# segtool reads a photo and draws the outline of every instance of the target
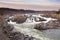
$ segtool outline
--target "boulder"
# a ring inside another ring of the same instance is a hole
[[[26,21],[27,17],[23,15],[17,15],[13,17],[15,18],[11,21],[13,21],[17,23],[24,23]]]
[[[58,20],[52,20],[47,23],[48,27],[56,28],[60,28],[60,21]]]
[[[41,18],[39,18],[41,22],[42,21],[47,21],[45,19]]]
[[[35,17],[35,21],[38,22],[43,21],[47,21],[44,19],[39,17]]]
[[[27,36],[29,35],[25,35],[19,32],[13,32],[15,33],[10,33],[9,37],[10,39],[11,40],[33,40],[35,38],[31,37]]]
[[[34,28],[34,29],[43,30],[49,29],[47,28],[45,23],[38,23],[40,24],[36,24]]]
[[[36,24],[34,28],[39,30],[43,30],[52,29],[60,29],[60,21],[56,20],[52,20],[47,23],[42,23]]]

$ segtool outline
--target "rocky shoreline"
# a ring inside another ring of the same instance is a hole
[[[52,29],[60,29],[60,21],[58,20],[52,20],[46,23],[44,23],[36,24],[34,28],[39,30],[43,30]]]

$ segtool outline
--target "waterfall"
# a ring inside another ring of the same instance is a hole
[[[27,18],[26,22],[28,23],[35,22],[34,17],[31,15]]]
[[[35,22],[34,18],[27,18],[26,22],[28,23]]]
[[[35,21],[35,18],[36,18],[36,20],[38,20],[39,21],[39,18],[45,19],[46,21],[42,21],[43,23],[46,23],[52,20],[57,20],[57,19],[53,19],[53,18],[46,18],[46,17],[42,17],[41,14],[38,14],[38,15],[30,15],[30,16],[28,15],[29,17],[27,18],[27,20],[26,20],[27,23],[32,23],[32,22],[38,23]],[[38,18],[38,17],[40,17]],[[40,21],[41,22],[41,21]]]

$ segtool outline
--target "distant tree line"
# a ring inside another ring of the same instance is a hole
[[[0,15],[3,15],[3,11],[1,9],[0,11]]]
[[[60,14],[60,9],[55,13]]]

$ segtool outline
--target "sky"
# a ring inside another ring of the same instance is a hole
[[[55,9],[59,9],[60,8],[60,0],[0,0],[0,5],[1,3],[8,3],[8,4],[11,4],[11,5],[14,4],[14,5],[19,5],[20,6],[21,5],[21,7],[24,5],[26,7],[31,9],[32,8],[33,9],[35,7],[35,10],[36,8],[39,9],[39,7],[42,7],[43,10],[45,8],[45,9],[47,8],[47,9],[54,9],[55,8]],[[22,4],[24,4],[22,5]],[[29,6],[30,6],[30,7]],[[31,7],[31,8],[30,7]],[[41,9],[41,8],[40,8]]]
[[[45,4],[43,5],[47,4],[51,4],[49,5],[54,4],[59,4],[60,2],[60,0],[0,0],[0,2],[11,3],[17,3],[15,2],[19,3],[23,3],[26,4],[24,3],[31,4],[29,3],[34,4],[43,4],[41,5]]]

